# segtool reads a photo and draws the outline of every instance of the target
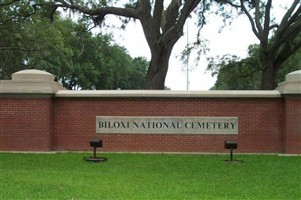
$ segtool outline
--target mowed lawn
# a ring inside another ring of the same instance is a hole
[[[76,199],[170,199],[240,199],[265,200],[269,199],[290,200],[301,200],[301,156],[247,155],[234,154],[234,158],[244,162],[228,164],[223,160],[229,159],[229,155],[203,155],[153,154],[106,153],[100,155],[108,158],[108,162],[100,163],[85,162],[82,158],[93,153],[68,153],[42,154],[0,153],[0,170],[1,180],[0,199],[57,199],[61,200]]]

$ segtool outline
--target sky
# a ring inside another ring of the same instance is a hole
[[[246,16],[241,16],[235,19],[231,25],[226,27],[220,33],[219,30],[222,25],[222,19],[215,16],[211,16],[208,21],[208,24],[203,27],[202,36],[208,40],[207,47],[211,50],[205,54],[207,55],[201,55],[201,59],[196,65],[194,61],[195,56],[191,55],[188,64],[183,64],[179,59],[180,54],[188,42],[193,42],[196,38],[197,29],[195,23],[196,16],[187,19],[184,29],[184,35],[179,40],[174,47],[170,58],[168,71],[165,83],[165,86],[169,87],[172,90],[209,90],[214,84],[216,80],[216,77],[212,77],[210,72],[206,70],[208,64],[205,57],[211,57],[221,56],[227,54],[236,55],[242,58],[246,57],[248,52],[248,46],[259,42],[251,30],[251,26]],[[124,46],[132,57],[136,57],[140,56],[145,57],[150,61],[150,51],[146,41],[139,21],[129,23],[125,30],[114,30],[114,36],[115,40],[119,45]],[[110,18],[105,21],[111,23],[116,23],[115,18]],[[276,13],[278,17],[283,17],[283,10]],[[293,2],[290,0],[281,0],[281,2]],[[187,68],[193,68],[187,75]],[[276,4],[280,2],[280,0],[275,0]]]
[[[212,77],[210,72],[206,71],[207,65],[206,57],[219,55],[232,54],[244,57],[247,55],[248,46],[257,42],[257,41],[246,18],[240,17],[235,20],[231,27],[225,28],[220,34],[218,30],[222,24],[221,20],[216,19],[214,24],[209,24],[203,28],[202,34],[208,41],[208,48],[211,50],[205,55],[201,55],[201,60],[196,64],[194,55],[190,56],[188,65],[190,70],[188,76],[188,90],[209,90],[214,84],[216,80],[216,77]],[[185,47],[187,43],[195,41],[196,37],[196,26],[194,23],[193,19],[188,19],[184,28],[184,34],[175,45],[170,58],[169,64],[169,68],[166,79],[165,84],[168,87],[172,90],[187,90],[187,64],[183,64],[179,59],[181,52]],[[119,35],[115,34],[116,41],[121,45],[126,47],[132,57],[143,56],[150,60],[150,52],[139,21],[128,25],[123,34]],[[244,30],[244,36],[240,35]],[[188,24],[188,32],[187,29],[187,22]],[[187,36],[187,31],[188,33],[188,39]]]

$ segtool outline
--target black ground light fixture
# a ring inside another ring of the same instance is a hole
[[[226,162],[230,162],[237,161],[242,162],[238,160],[234,160],[233,157],[233,150],[236,149],[237,149],[238,145],[237,141],[224,141],[224,147],[225,149],[229,149],[230,151],[230,160],[225,160]]]
[[[93,156],[91,157],[84,157],[83,159],[87,161],[98,162],[102,162],[107,160],[107,158],[103,157],[97,157],[96,154],[96,149],[97,147],[101,147],[103,146],[102,144],[102,140],[98,139],[93,139],[91,140],[90,141],[90,146],[93,147]]]

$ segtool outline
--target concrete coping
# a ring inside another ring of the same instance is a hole
[[[262,91],[241,91],[237,90],[211,91],[181,91],[159,90],[89,90],[75,91],[67,90],[59,83],[54,81],[54,76],[47,72],[39,70],[32,69],[28,70],[24,70],[17,72],[12,75],[12,80],[4,80],[0,81],[0,93],[8,93],[10,94],[15,93],[19,94],[21,93],[26,94],[30,93],[43,94],[53,94],[57,97],[63,98],[66,97],[86,97],[90,98],[97,97],[97,98],[104,97],[158,97],[185,98],[189,97],[196,98],[280,98],[284,94],[301,94],[301,70],[290,73],[286,75],[286,81],[280,84],[276,90]]]
[[[197,98],[281,98],[281,94],[278,90],[264,91],[182,91],[160,90],[85,90],[79,91],[63,90],[59,90],[55,95],[55,97],[65,98],[72,97],[92,98],[107,97],[112,97],[116,98],[121,97],[160,97],[169,98],[167,97],[174,98],[186,98],[190,97]]]
[[[181,98],[218,98],[278,98],[282,97],[282,94],[301,94],[301,70],[296,71],[286,75],[286,81],[280,84],[276,90],[263,91],[253,90],[255,91],[245,90],[241,91],[237,90],[211,91],[181,91],[159,90],[94,90],[72,91],[59,91],[54,95],[57,97],[85,97],[89,98],[98,97],[116,97],[114,98],[123,97],[148,97]]]

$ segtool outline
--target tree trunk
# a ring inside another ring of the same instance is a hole
[[[160,44],[162,45],[157,45],[157,47],[153,49],[151,55],[152,55],[148,71],[146,76],[145,85],[145,89],[154,90],[164,90],[165,84],[165,79],[167,74],[168,68],[168,64],[172,49],[172,47],[165,47],[167,46]]]
[[[272,65],[274,64],[273,63],[265,62],[265,66],[262,71],[261,84],[261,90],[274,90],[277,86],[277,71],[278,71],[276,67]]]

